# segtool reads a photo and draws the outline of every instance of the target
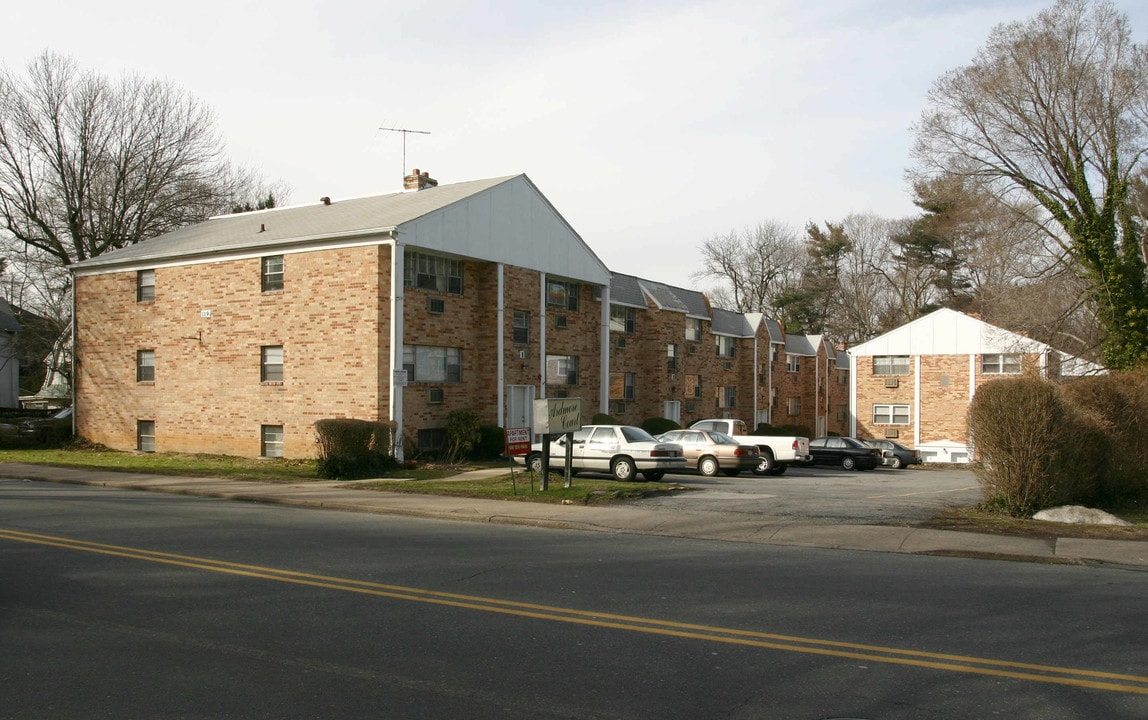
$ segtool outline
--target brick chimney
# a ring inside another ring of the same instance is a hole
[[[411,174],[404,177],[404,190],[421,190],[437,186],[438,182],[430,177],[428,172],[422,172],[418,169],[414,169]]]

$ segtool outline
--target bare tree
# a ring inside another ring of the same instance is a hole
[[[129,76],[116,82],[80,69],[71,59],[46,52],[29,63],[24,79],[0,70],[0,227],[14,239],[52,255],[63,265],[84,260],[243,205],[245,194],[262,191],[252,173],[233,169],[225,160],[213,113],[192,96],[165,82]]]
[[[1029,20],[997,26],[970,66],[950,71],[934,82],[927,108],[917,126],[914,153],[920,175],[960,174],[972,177],[1002,196],[1032,201],[1050,222],[1041,224],[1081,271],[1105,332],[1104,359],[1113,368],[1148,363],[1148,287],[1142,241],[1143,226],[1136,222],[1129,197],[1131,180],[1143,169],[1148,151],[1148,48],[1132,42],[1128,18],[1106,0],[1062,0]]]
[[[694,278],[702,280],[717,280],[720,284],[710,291],[711,300],[720,307],[741,312],[760,312],[771,316],[776,312],[775,300],[780,292],[798,283],[805,260],[804,249],[796,231],[783,223],[776,221],[765,221],[754,227],[713,236],[702,244],[703,265],[701,269],[692,274]]]

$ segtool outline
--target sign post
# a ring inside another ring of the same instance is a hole
[[[510,460],[510,466],[512,482],[512,491],[515,496],[517,493],[516,484],[514,476],[514,462],[513,457],[520,455],[528,455],[531,447],[531,437],[530,428],[507,428],[505,432],[505,453]]]
[[[548,489],[548,481],[550,454],[550,435],[572,433],[580,428],[582,423],[582,402],[580,398],[545,398],[535,400],[533,408],[534,414],[534,433],[543,435],[542,466],[542,477],[540,481],[540,488],[543,492]],[[568,442],[566,448],[565,487],[572,486],[572,444]]]

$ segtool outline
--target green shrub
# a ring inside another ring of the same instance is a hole
[[[494,459],[499,457],[505,452],[505,432],[503,428],[497,426],[483,425],[479,429],[480,437],[478,445],[475,452],[476,459]]]
[[[478,446],[481,440],[481,417],[477,412],[469,410],[458,410],[448,413],[445,431],[446,435],[445,458],[448,463],[455,463],[464,458],[469,457]]]
[[[393,423],[377,422],[346,418],[318,420],[315,425],[319,446],[318,473],[322,478],[345,479],[369,477],[380,474],[397,467],[397,462],[393,454],[395,427]]]
[[[979,464],[974,468],[987,505],[1015,516],[1028,516],[1041,509],[1067,503],[1088,503],[1095,499],[1100,477],[1104,472],[1107,444],[1100,428],[1064,398],[1061,388],[1047,381],[1031,377],[1019,377],[992,381],[979,387],[969,409],[968,422]]]
[[[620,423],[617,420],[608,414],[601,413],[597,413],[592,416],[590,424],[597,425],[615,425]]]
[[[680,429],[681,426],[676,422],[667,418],[657,417],[646,418],[640,426],[652,435],[656,436],[662,434],[671,430]]]
[[[1127,501],[1148,496],[1148,371],[1113,372],[1115,373],[1077,379],[1064,383],[1063,389],[1067,402],[1076,407],[1098,428],[1104,441],[1106,460],[1099,478],[1098,498],[1101,503],[1115,505]]]

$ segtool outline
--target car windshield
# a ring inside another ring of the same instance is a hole
[[[632,426],[622,426],[620,429],[626,441],[631,443],[638,442],[657,442],[654,437],[644,430],[638,427]]]
[[[720,432],[710,432],[710,437],[714,444],[723,445],[738,445],[739,443],[730,436]]]

